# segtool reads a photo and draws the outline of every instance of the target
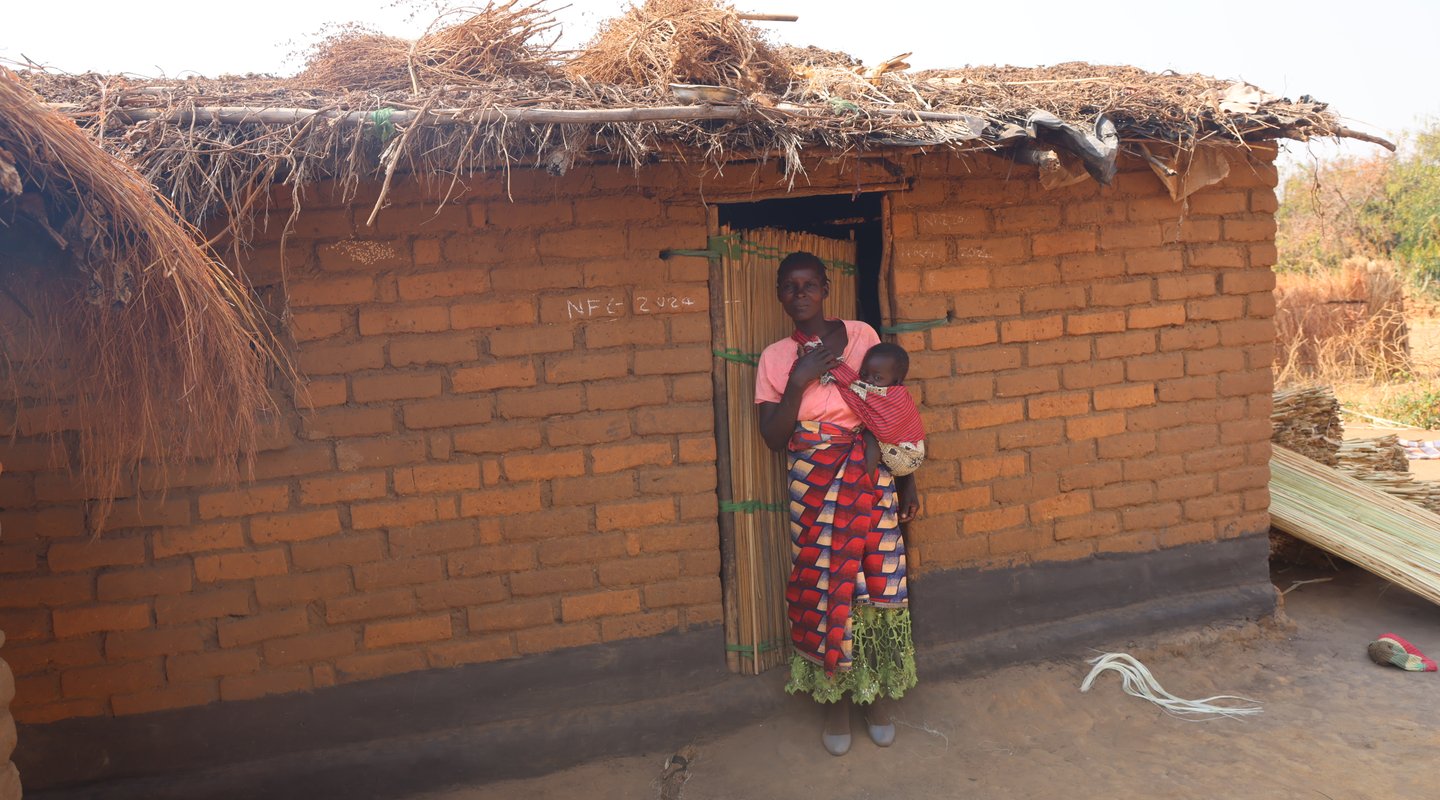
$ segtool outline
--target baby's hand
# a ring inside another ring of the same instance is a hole
[[[878,441],[871,432],[867,430],[862,432],[862,437],[864,441],[865,453],[865,469],[867,474],[874,475],[877,471],[880,459],[880,450]]]

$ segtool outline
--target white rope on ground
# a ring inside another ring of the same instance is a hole
[[[1172,715],[1187,719],[1210,718],[1222,716],[1235,718],[1259,714],[1263,710],[1258,701],[1231,695],[1219,695],[1198,700],[1186,700],[1167,692],[1140,661],[1125,653],[1105,653],[1086,662],[1095,665],[1081,684],[1080,691],[1087,693],[1100,673],[1112,670],[1122,677],[1122,688],[1125,693],[1154,703]],[[1253,705],[1216,705],[1215,701],[1239,701]]]

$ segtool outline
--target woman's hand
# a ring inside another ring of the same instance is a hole
[[[802,389],[819,378],[839,363],[838,359],[825,345],[821,344],[800,357],[795,363],[790,375],[790,384]]]
[[[896,479],[897,485],[897,514],[900,522],[910,522],[918,516],[920,508],[918,494],[913,475],[908,475]]]

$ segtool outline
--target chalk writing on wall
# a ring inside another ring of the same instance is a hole
[[[628,299],[620,297],[566,299],[566,312],[568,320],[626,316],[628,314],[640,315],[684,311],[696,305],[696,301],[689,296],[659,292],[646,294],[638,293]]]

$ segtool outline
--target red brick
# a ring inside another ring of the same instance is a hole
[[[290,608],[232,621],[221,621],[218,626],[219,642],[221,647],[227,649],[254,644],[265,641],[305,633],[309,628],[308,614],[304,608]]]
[[[151,611],[147,604],[116,604],[84,608],[58,609],[53,612],[52,621],[55,638],[60,639],[107,631],[133,631],[148,628],[151,624]]]
[[[387,477],[384,471],[333,476],[327,476],[303,479],[300,483],[300,500],[303,505],[327,505],[340,502],[381,497],[387,493]]]
[[[229,588],[214,591],[198,592],[174,596],[159,597],[154,601],[156,622],[160,625],[175,625],[222,617],[249,614],[251,606],[250,592],[241,588]]]
[[[506,455],[502,461],[507,479],[513,481],[530,481],[579,476],[585,474],[585,457],[581,450],[555,452],[543,451],[536,453],[522,453]]]
[[[395,306],[391,305],[381,308],[360,310],[358,321],[360,333],[366,336],[389,333],[411,333],[444,331],[450,328],[450,310],[444,306]]]
[[[488,399],[462,398],[442,398],[423,402],[407,403],[404,407],[404,420],[407,428],[414,429],[448,428],[479,424],[489,422],[493,416],[491,405]]]
[[[335,664],[338,676],[342,682],[373,679],[380,677],[423,669],[426,665],[424,656],[418,652],[406,650],[388,653],[350,656],[337,660]]]
[[[616,587],[623,586],[643,586],[680,577],[680,561],[673,553],[646,558],[620,558],[599,565],[600,586]]]
[[[230,675],[222,677],[220,683],[220,696],[223,701],[228,702],[253,699],[265,696],[306,691],[313,687],[310,670],[301,668],[282,671],[269,671],[246,675]]]
[[[668,442],[643,442],[598,446],[592,449],[592,472],[597,475],[607,474],[642,466],[659,466],[671,464],[675,461],[671,446]]]
[[[948,349],[980,346],[999,342],[996,322],[978,322],[969,324],[949,325],[929,331],[931,346],[937,349]]]
[[[1049,394],[1029,398],[1027,402],[1029,418],[1033,420],[1075,416],[1085,414],[1090,411],[1090,395],[1086,392],[1073,392],[1065,394]]]
[[[44,672],[59,672],[70,668],[100,664],[105,660],[96,637],[48,642],[30,645],[20,645],[11,640],[7,631],[7,644],[4,658],[15,675],[29,675]],[[0,700],[5,699],[9,687],[0,690]],[[0,740],[0,751],[5,748]],[[0,684],[6,679],[0,678]]]
[[[350,591],[350,572],[344,569],[301,575],[288,575],[257,579],[255,591],[259,604],[265,608],[285,607],[304,604],[345,594]]]
[[[397,282],[399,297],[403,300],[420,300],[443,297],[451,297],[470,294],[476,295],[485,293],[489,287],[489,273],[485,270],[471,267],[467,268],[419,274],[398,276]]]
[[[332,624],[399,616],[412,613],[417,609],[413,591],[405,588],[379,592],[374,592],[326,600],[326,621]]]
[[[178,653],[198,651],[205,649],[207,636],[205,628],[197,625],[181,628],[159,629],[107,633],[105,637],[105,654],[111,661],[128,661]]]
[[[990,458],[967,459],[961,462],[961,473],[964,483],[976,483],[988,481],[1000,477],[1009,477],[1024,474],[1026,467],[1024,455],[1007,455]]]
[[[506,357],[558,352],[573,350],[575,346],[573,329],[567,325],[554,325],[523,328],[509,328],[493,332],[488,336],[490,354],[499,357]]]
[[[1020,421],[1024,419],[1024,400],[1012,400],[1014,401],[995,402],[957,408],[957,420],[960,428],[965,430],[996,426]]]
[[[639,470],[638,483],[641,492],[648,495],[674,495],[688,492],[709,491],[716,487],[717,475],[713,465],[697,465],[682,467],[650,468]],[[601,497],[600,499],[620,500],[633,494],[633,490],[627,491],[623,487],[620,493],[611,497]],[[589,479],[596,482],[611,481],[615,478],[627,478],[623,473],[616,476],[608,476]],[[577,502],[572,498],[566,498],[571,502]]]
[[[213,682],[206,682],[181,685],[173,685],[160,689],[132,694],[115,696],[111,700],[112,707],[116,716],[122,716],[197,706],[215,702],[218,698],[218,693]]]
[[[361,564],[381,560],[386,556],[383,537],[378,533],[358,535],[334,537],[291,545],[291,561],[297,571],[310,571],[337,566]]]
[[[52,572],[66,572],[90,570],[106,566],[143,564],[145,557],[145,541],[138,537],[123,538],[112,538],[106,537],[77,542],[56,542],[50,546],[47,556],[48,565]]]
[[[596,529],[600,531],[626,530],[671,522],[675,520],[675,504],[671,497],[660,499],[602,505],[596,508]]]
[[[290,496],[289,487],[282,485],[249,488],[204,494],[199,499],[200,517],[205,518],[249,516],[253,514],[278,512],[287,509],[290,504]]]
[[[375,298],[374,277],[361,275],[320,279],[303,279],[291,281],[288,286],[289,303],[293,306],[351,305],[369,302]]]
[[[384,561],[379,563],[354,565],[353,570],[356,588],[361,592],[427,583],[442,580],[444,576],[443,561],[437,557],[413,559]]]
[[[591,588],[595,582],[593,569],[588,566],[571,567],[537,570],[512,574],[510,580],[512,594],[518,597],[546,594],[572,593],[576,591]]]
[[[1101,361],[1092,361],[1086,364],[1066,364],[1060,371],[1060,384],[1067,388],[1092,388],[1098,386],[1105,386],[1125,380],[1125,361],[1113,357],[1113,360]]]
[[[388,408],[333,408],[310,413],[303,418],[305,437],[312,439],[366,436],[392,432],[394,428],[394,411]]]
[[[308,343],[300,347],[297,361],[301,372],[307,376],[348,374],[360,370],[381,368],[385,365],[384,344],[382,340],[376,339],[349,344],[323,345]]]
[[[288,328],[298,342],[329,338],[345,331],[348,326],[350,316],[349,312],[323,311],[325,312],[293,312],[290,317]]]
[[[1093,252],[1097,246],[1097,237],[1094,229],[1070,229],[1061,231],[1038,233],[1032,237],[1032,249],[1036,257]],[[1102,241],[1107,249],[1115,247],[1106,235],[1114,226],[1107,226],[1102,229]]]
[[[192,587],[192,572],[189,564],[170,566],[152,566],[139,569],[105,573],[99,576],[97,586],[97,599],[104,601],[125,600],[162,595],[171,595],[189,592]]]
[[[610,641],[659,635],[677,628],[679,624],[677,611],[668,610],[602,619],[600,623],[601,627],[601,638],[606,641]]]
[[[715,438],[711,437],[702,437],[690,438],[680,437],[679,442],[679,463],[699,463],[714,464],[717,455]]]
[[[557,620],[552,600],[536,599],[495,604],[468,609],[468,626],[471,631],[503,631],[520,630],[552,625]]]
[[[1001,323],[1001,342],[1035,341],[1058,338],[1062,335],[1064,318],[1058,315],[1035,319],[1009,320]]]
[[[467,664],[493,661],[513,657],[516,651],[509,635],[497,635],[438,644],[427,648],[430,666],[434,668],[448,668]]]
[[[273,666],[284,666],[303,663],[324,662],[353,653],[356,649],[355,634],[347,630],[334,630],[323,632],[267,641],[262,645],[265,664]]]
[[[663,405],[668,402],[665,380],[659,378],[649,378],[591,383],[586,386],[585,406],[592,411],[601,411]]]
[[[599,641],[598,627],[591,623],[581,623],[572,625],[557,625],[521,631],[516,634],[517,648],[521,654],[529,654],[545,652],[557,649],[593,644]]]
[[[500,520],[502,536],[508,541],[518,541],[584,534],[593,530],[592,514],[590,510],[585,508],[561,508],[559,509],[547,509],[532,513],[507,515]]]
[[[928,269],[921,273],[922,286],[926,292],[962,292],[990,288],[990,270],[982,267],[952,267],[950,268]]]
[[[1095,410],[1102,411],[1120,408],[1131,408],[1152,405],[1156,402],[1156,393],[1154,384],[1144,384],[1099,388],[1095,390],[1094,398]]]
[[[453,364],[472,362],[476,360],[478,351],[474,333],[462,333],[450,335],[429,334],[413,336],[396,336],[391,338],[388,350],[388,363],[394,367],[404,367],[420,365]]]
[[[401,495],[414,494],[433,494],[446,493],[466,489],[478,489],[480,485],[480,473],[478,461],[470,463],[430,464],[394,468],[393,477],[396,492]]]
[[[530,387],[536,385],[536,372],[533,362],[528,359],[498,361],[480,366],[456,369],[451,372],[451,389],[457,393],[479,392],[521,387]]]
[[[355,401],[361,403],[380,402],[403,399],[414,399],[435,397],[442,392],[441,374],[432,372],[391,372],[384,374],[351,378],[351,391]]]
[[[447,614],[420,618],[366,624],[364,634],[364,646],[370,650],[404,644],[414,644],[449,639],[452,635],[450,618]]]
[[[130,694],[160,687],[164,682],[164,675],[158,660],[116,665],[105,665],[67,670],[60,675],[62,693],[67,698],[106,697],[121,694]]]
[[[1085,314],[1071,315],[1066,318],[1066,332],[1071,335],[1084,335],[1100,333],[1120,332],[1126,330],[1125,315],[1123,311],[1116,310]]]
[[[450,308],[450,326],[457,330],[484,328],[497,329],[520,325],[533,325],[538,319],[536,305],[533,299],[526,298],[519,299],[465,303],[457,303]]]
[[[1014,527],[1025,523],[1026,509],[1022,506],[1012,506],[995,509],[968,512],[962,520],[963,531],[967,535],[982,533]]]
[[[1106,414],[1097,414],[1065,420],[1067,437],[1075,441],[1108,436],[1124,433],[1127,429],[1125,417],[1121,412]]]
[[[455,609],[499,602],[508,598],[509,594],[500,576],[490,576],[462,580],[450,579],[416,587],[416,597],[421,610],[428,611]]]
[[[456,520],[421,526],[409,526],[388,531],[390,554],[393,558],[406,559],[415,556],[446,552],[473,547],[477,542],[478,533],[476,523],[471,520]]]
[[[720,589],[718,577],[701,577],[648,585],[643,589],[645,608],[654,609],[677,606],[702,604],[716,601],[720,596]]]
[[[1041,500],[1030,504],[1030,519],[1036,523],[1086,514],[1091,511],[1091,498],[1088,492],[1079,491],[1065,493]]]
[[[251,539],[260,544],[303,541],[333,535],[341,532],[341,525],[337,512],[331,509],[252,518],[251,523]]]
[[[550,389],[511,390],[500,394],[497,400],[497,409],[500,416],[507,419],[522,419],[575,413],[581,411],[584,405],[580,386],[572,386],[567,388]]]
[[[210,583],[284,574],[288,569],[284,550],[279,548],[247,552],[196,556],[195,561],[196,577],[202,582]]]
[[[1180,503],[1157,503],[1135,508],[1130,508],[1121,512],[1123,526],[1126,531],[1163,529],[1178,524],[1182,519]]]
[[[420,435],[409,436],[393,436],[370,439],[341,441],[336,444],[336,461],[339,469],[346,472],[420,462],[426,457],[426,442]]]
[[[242,651],[227,650],[225,651],[183,654],[170,656],[166,658],[166,669],[170,682],[182,683],[229,675],[246,674],[256,672],[260,667],[260,656],[257,651],[249,650]]]
[[[510,516],[519,513],[540,511],[543,505],[540,484],[528,484],[461,494],[460,502],[460,512],[462,516],[469,517],[481,516],[490,517]]]

